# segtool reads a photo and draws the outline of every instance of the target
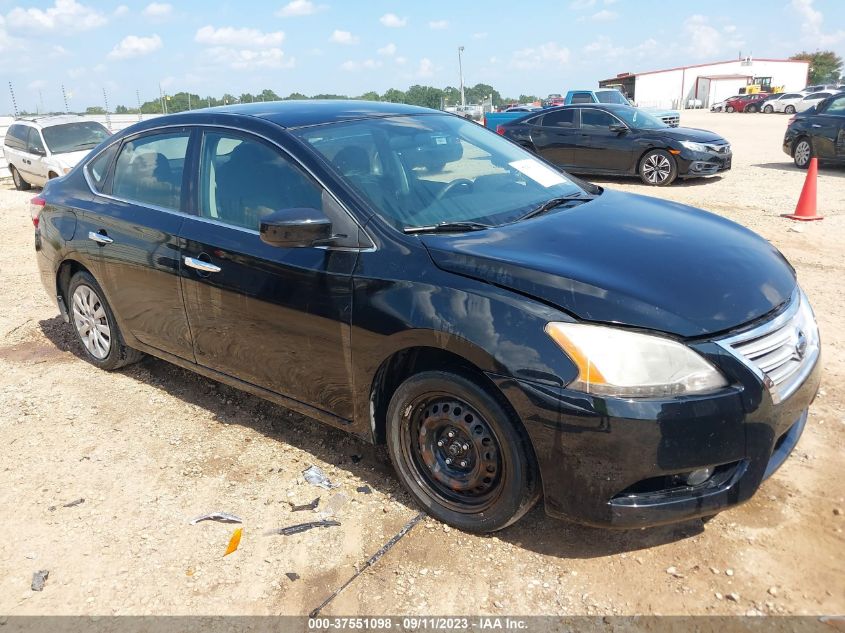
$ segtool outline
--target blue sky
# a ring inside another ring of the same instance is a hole
[[[61,84],[71,93],[71,109],[102,104],[102,89],[107,89],[110,105],[135,105],[137,89],[143,101],[157,97],[159,83],[170,93],[183,88],[201,94],[257,92],[266,87],[283,96],[292,92],[358,94],[419,83],[439,86],[458,85],[457,46],[464,45],[464,75],[466,84],[489,83],[506,95],[559,93],[571,88],[596,86],[596,81],[627,71],[649,70],[733,58],[740,52],[758,57],[785,57],[802,49],[831,48],[845,57],[845,0],[711,0],[696,3],[661,0],[555,0],[551,1],[483,0],[479,2],[374,0],[281,0],[277,2],[238,2],[207,0],[109,3],[90,0],[0,0],[0,77],[14,84],[19,107],[34,110],[39,104],[39,89],[46,109],[62,109]],[[0,111],[11,111],[9,93],[4,85]]]

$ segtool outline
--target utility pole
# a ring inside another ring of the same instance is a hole
[[[64,86],[62,83],[61,88],[66,113],[69,113],[68,99],[66,91]]]
[[[465,99],[464,82],[462,68],[462,54],[465,49],[465,46],[459,46],[458,49],[459,71],[460,79],[460,83],[461,105],[465,107],[466,103]]]
[[[138,109],[138,117],[139,123],[142,119],[141,108],[141,103],[140,99],[139,90],[136,89],[136,98]]]
[[[13,107],[13,109],[15,117],[17,117],[19,113],[13,88],[11,81],[8,84],[11,96]]]
[[[191,108],[191,95],[189,91],[188,93],[188,109],[190,112]]]
[[[107,89],[103,88],[103,92],[104,102],[106,114],[106,127],[112,132],[112,128],[108,102],[106,90]]]
[[[41,113],[43,114],[45,113],[45,109],[43,99],[43,95],[42,90],[39,89],[38,94],[39,92],[39,100]]]

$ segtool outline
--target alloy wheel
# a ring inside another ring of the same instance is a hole
[[[811,155],[811,148],[809,143],[806,139],[800,141],[795,148],[794,159],[797,166],[804,166],[809,162]]]
[[[672,169],[671,164],[668,158],[660,154],[651,154],[644,160],[642,168],[643,174],[646,180],[652,184],[660,184],[664,182],[670,177]]]
[[[412,467],[414,478],[438,498],[439,502],[453,511],[465,513],[478,513],[491,506],[497,499],[501,491],[503,476],[503,462],[499,441],[491,427],[481,414],[465,401],[446,394],[423,396],[411,405],[410,421],[402,431],[401,449],[408,464]]]
[[[71,302],[74,326],[87,351],[98,360],[103,360],[109,355],[112,340],[111,331],[103,303],[95,291],[87,285],[80,284],[74,292]]]

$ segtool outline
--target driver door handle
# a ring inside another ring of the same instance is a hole
[[[222,268],[212,263],[188,256],[184,256],[184,262],[186,266],[202,272],[211,273],[216,273],[221,272]]]
[[[102,233],[98,233],[91,230],[88,234],[88,238],[93,241],[99,244],[111,244],[114,240],[106,235]]]

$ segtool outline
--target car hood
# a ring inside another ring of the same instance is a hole
[[[661,128],[660,132],[662,136],[676,140],[685,140],[704,143],[711,143],[715,142],[722,143],[728,143],[725,139],[719,135],[711,131],[693,128],[678,127],[674,128]]]
[[[89,154],[90,150],[82,150],[80,151],[62,153],[54,153],[52,156],[56,161],[67,167],[73,167],[77,164]]]
[[[661,331],[684,337],[694,337],[722,332],[761,317],[789,299],[796,285],[794,271],[776,248],[754,233],[724,218],[679,204],[643,196],[607,191],[593,201],[516,223],[477,232],[457,234],[428,234],[420,236],[436,265],[441,269],[508,288],[555,306],[582,320],[619,324]]]

